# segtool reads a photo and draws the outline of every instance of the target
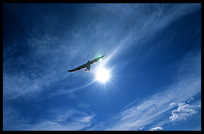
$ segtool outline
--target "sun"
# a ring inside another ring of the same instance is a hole
[[[100,67],[100,68],[97,69],[96,74],[96,80],[98,80],[100,82],[104,83],[109,80],[110,76],[110,71],[108,69]]]

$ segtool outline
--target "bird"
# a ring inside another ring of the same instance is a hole
[[[90,61],[89,61],[86,63],[76,68],[71,70],[66,70],[69,72],[73,72],[78,71],[84,68],[86,68],[85,72],[88,72],[89,71],[91,67],[90,68],[91,64],[92,64],[98,61],[103,58],[106,54],[105,55],[98,57]]]

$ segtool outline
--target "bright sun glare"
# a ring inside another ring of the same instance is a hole
[[[96,80],[97,80],[104,83],[109,80],[110,76],[110,74],[109,70],[108,70],[104,68],[99,68],[96,73]]]

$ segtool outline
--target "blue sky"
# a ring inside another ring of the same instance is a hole
[[[133,130],[138,131],[161,130],[201,130],[201,4],[99,4],[3,4],[3,130]],[[92,65],[90,72],[79,71],[71,73],[67,71],[85,63],[106,53],[107,53],[103,60]],[[110,71],[110,78],[105,84],[95,80],[96,68],[102,65]]]

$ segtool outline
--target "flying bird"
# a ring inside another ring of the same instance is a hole
[[[71,70],[66,70],[69,72],[73,72],[78,71],[84,68],[86,68],[85,72],[89,71],[91,67],[90,68],[91,64],[92,64],[98,61],[103,58],[106,54],[105,55],[98,57],[90,61],[89,61],[86,63],[76,68]]]

